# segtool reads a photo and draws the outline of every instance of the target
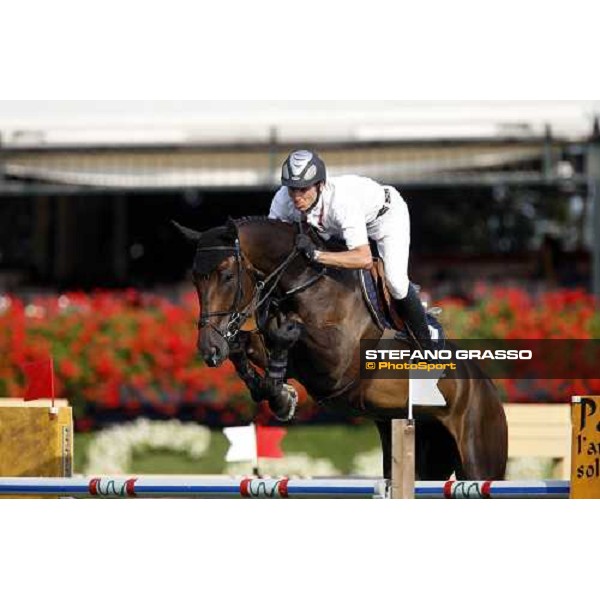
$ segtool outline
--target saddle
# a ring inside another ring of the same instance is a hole
[[[400,331],[404,329],[404,321],[394,308],[393,301],[385,280],[385,267],[382,259],[378,257],[373,257],[373,264],[370,270],[365,269],[360,271],[359,278],[364,299],[371,314],[377,325],[382,329],[393,329]]]
[[[401,341],[413,342],[413,335],[408,329],[404,320],[395,309],[393,300],[386,283],[384,263],[382,259],[374,256],[372,269],[359,271],[359,279],[364,300],[377,326],[384,332],[384,336],[388,337],[391,332],[386,330],[392,330],[394,338]],[[430,309],[426,314],[427,321],[434,341],[443,345],[445,335],[441,324],[435,316],[440,309]]]
[[[369,311],[376,324],[384,333],[384,337],[393,337],[400,341],[415,343],[414,336],[407,326],[404,320],[395,309],[391,294],[386,283],[384,261],[378,254],[376,245],[370,241],[373,264],[370,270],[359,270],[359,280],[363,297]],[[431,308],[425,313],[433,340],[443,348],[445,335],[441,324],[435,316],[440,312],[440,308]],[[313,229],[314,239],[320,239],[328,250],[336,251],[348,249],[343,240],[332,238],[323,241]]]

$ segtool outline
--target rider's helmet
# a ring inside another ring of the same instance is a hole
[[[281,183],[284,186],[294,188],[301,188],[308,187],[326,179],[326,169],[323,160],[314,152],[307,150],[296,150],[287,157],[282,166]]]

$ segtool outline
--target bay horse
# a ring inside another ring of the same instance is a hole
[[[289,350],[286,376],[298,380],[318,403],[343,415],[364,416],[376,421],[382,447],[384,477],[391,478],[391,419],[407,417],[408,379],[360,379],[360,340],[381,338],[382,331],[375,322],[363,298],[357,270],[327,268],[311,263],[295,249],[296,230],[294,225],[262,217],[246,217],[200,233],[176,224],[185,237],[197,245],[192,277],[200,300],[198,351],[210,367],[217,367],[232,356],[230,350],[234,341],[244,340],[244,358],[264,369],[267,365],[264,341],[265,331],[257,324],[258,314],[267,304],[266,298],[277,298],[275,313],[299,325],[299,335]],[[446,480],[455,472],[456,478],[469,480],[504,479],[507,459],[507,423],[498,392],[492,381],[484,376],[475,362],[458,360],[458,369],[439,380],[438,387],[446,402],[445,407],[414,407],[416,422],[416,476],[422,480]]]

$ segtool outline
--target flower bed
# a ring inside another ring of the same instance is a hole
[[[472,303],[448,299],[439,303],[443,310],[442,321],[449,337],[455,339],[536,339],[540,340],[563,339],[583,340],[600,338],[600,316],[595,298],[582,290],[562,290],[533,295],[516,288],[496,288],[482,285],[475,288]],[[515,380],[504,379],[495,381],[506,401],[517,402],[521,401],[568,402],[572,395],[600,393],[600,379],[577,380],[573,379]]]
[[[0,296],[0,397],[21,397],[26,384],[19,365],[53,356],[55,364],[56,396],[68,398],[74,406],[78,430],[89,430],[99,421],[117,420],[142,414],[154,417],[179,417],[218,426],[252,421],[257,409],[229,361],[218,369],[208,368],[198,357],[196,346],[197,299],[194,292],[173,303],[161,297],[131,290],[120,293],[97,292],[92,294],[72,293],[54,297],[37,298],[26,304],[19,298]],[[302,393],[300,419],[309,421],[316,410]]]
[[[92,294],[75,293],[35,299],[27,303],[15,297],[0,296],[0,396],[22,396],[25,384],[19,365],[52,355],[55,360],[57,396],[68,397],[76,409],[78,428],[84,430],[94,425],[94,420],[143,415],[191,419],[212,425],[226,425],[249,422],[257,410],[229,362],[217,370],[206,367],[198,357],[196,349],[197,300],[193,292],[175,303],[154,295],[130,290],[118,293],[97,292]],[[600,322],[593,298],[582,291],[560,291],[532,297],[519,289],[477,288],[472,305],[450,299],[439,303],[444,308],[443,321],[452,338],[600,338]],[[591,382],[557,380],[518,382],[506,380],[497,382],[511,401],[525,400],[566,401],[571,394],[600,392],[600,379]],[[299,421],[312,421],[319,413],[303,392],[301,396]]]

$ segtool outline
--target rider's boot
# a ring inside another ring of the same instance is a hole
[[[400,316],[404,319],[423,350],[434,350],[434,345],[427,321],[425,309],[420,299],[415,286],[411,283],[406,297],[402,299],[394,299],[394,307]]]

